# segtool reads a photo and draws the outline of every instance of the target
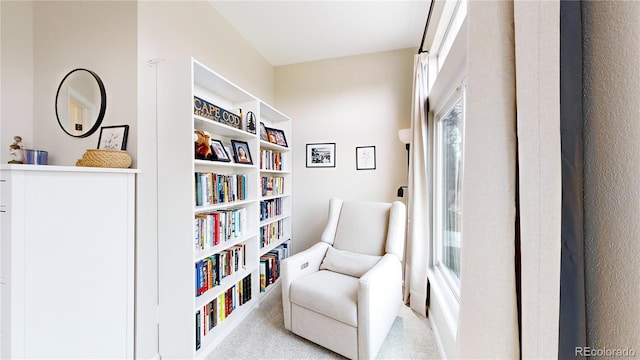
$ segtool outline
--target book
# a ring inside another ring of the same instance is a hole
[[[201,345],[201,313],[199,309],[196,313],[195,321],[195,325],[196,329],[195,328],[196,334],[196,350],[200,349]]]

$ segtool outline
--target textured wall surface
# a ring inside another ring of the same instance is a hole
[[[407,152],[398,137],[398,130],[410,127],[411,94],[414,48],[275,67],[275,96],[278,109],[292,118],[293,134],[293,226],[294,252],[302,251],[318,241],[326,223],[328,200],[332,196],[352,200],[390,201],[403,199],[396,197],[396,189],[407,182]],[[306,168],[306,143],[336,142],[336,166],[332,168]],[[356,170],[356,146],[376,146],[376,170]]]
[[[587,289],[588,338],[590,347],[602,349],[634,349],[637,357],[640,353],[640,283],[638,276],[640,269],[640,40],[640,2],[624,1],[583,2],[584,42],[585,179],[585,240]]]

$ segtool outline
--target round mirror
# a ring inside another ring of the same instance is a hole
[[[106,106],[106,93],[104,85],[102,81],[97,74],[90,70],[80,68],[71,71],[65,76],[59,86],[56,96],[56,114],[58,122],[63,131],[69,135],[75,137],[87,137],[96,131],[99,127],[104,117]]]

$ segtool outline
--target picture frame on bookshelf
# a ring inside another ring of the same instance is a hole
[[[310,143],[306,145],[306,168],[319,168],[336,167],[336,143]]]
[[[234,155],[235,162],[243,164],[248,164],[252,165],[253,164],[249,147],[248,143],[244,141],[235,140],[231,140],[232,147]]]
[[[375,146],[362,146],[360,147],[356,147],[356,170],[376,170],[376,151]]]
[[[105,126],[101,127],[99,136],[97,149],[122,150],[126,150],[127,140],[129,125],[120,125],[118,126]]]
[[[281,146],[288,147],[285,134],[283,130],[272,128],[267,127],[266,129],[268,134],[269,142],[276,144]]]
[[[265,124],[262,122],[260,122],[260,139],[264,141],[269,141],[269,139],[266,128]]]
[[[213,156],[212,160],[216,161],[225,162],[229,162],[232,160],[231,159],[225,148],[225,147],[221,141],[216,139],[211,139],[211,148]]]

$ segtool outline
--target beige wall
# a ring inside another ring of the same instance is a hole
[[[49,151],[49,165],[74,165],[87,148],[97,148],[99,131],[86,138],[75,138],[68,135],[59,127],[55,112],[55,97],[60,82],[69,71],[81,67],[95,71],[104,82],[107,94],[107,106],[103,126],[126,124],[130,126],[128,152],[136,159],[136,70],[135,66],[136,44],[135,2],[22,1],[2,1],[2,26],[2,113],[0,133],[0,147],[6,150],[16,134],[22,136],[25,147]],[[8,159],[8,151],[1,151],[0,159],[4,164]]]
[[[333,196],[356,200],[389,201],[397,200],[396,189],[407,182],[407,153],[397,134],[399,129],[410,127],[411,94],[414,48],[394,51],[276,67],[276,107],[293,119],[293,177],[293,231],[294,251],[298,252],[309,247],[318,240],[326,220],[329,198]],[[306,143],[336,142],[336,168],[306,168],[305,155]],[[376,170],[356,170],[356,146],[376,146]]]
[[[0,1],[1,10],[0,27],[1,36],[0,97],[1,108],[0,119],[0,163],[6,163],[9,159],[8,147],[13,141],[13,137],[17,135],[22,136],[25,147],[30,148],[34,146],[33,104],[34,84],[33,71],[34,53],[33,44],[33,4],[29,1],[20,2],[8,1]]]
[[[590,346],[598,348],[634,348],[637,356],[640,351],[640,338],[637,333],[640,328],[640,282],[637,277],[640,270],[640,31],[640,2],[626,1],[583,2],[584,39],[585,153],[585,231],[588,336]]]
[[[97,147],[100,129],[87,138],[74,138],[63,132],[58,123],[55,112],[56,92],[61,81],[68,72],[76,68],[85,68],[96,72],[105,85],[107,100],[106,112],[101,126],[130,125],[127,150],[135,160],[137,151],[137,137],[136,116],[137,112],[135,59],[137,46],[136,37],[136,8],[134,2],[93,1],[89,2],[67,1],[35,1],[33,7],[34,94],[33,115],[34,137],[34,147],[49,151],[49,164],[73,166],[87,149]]]

